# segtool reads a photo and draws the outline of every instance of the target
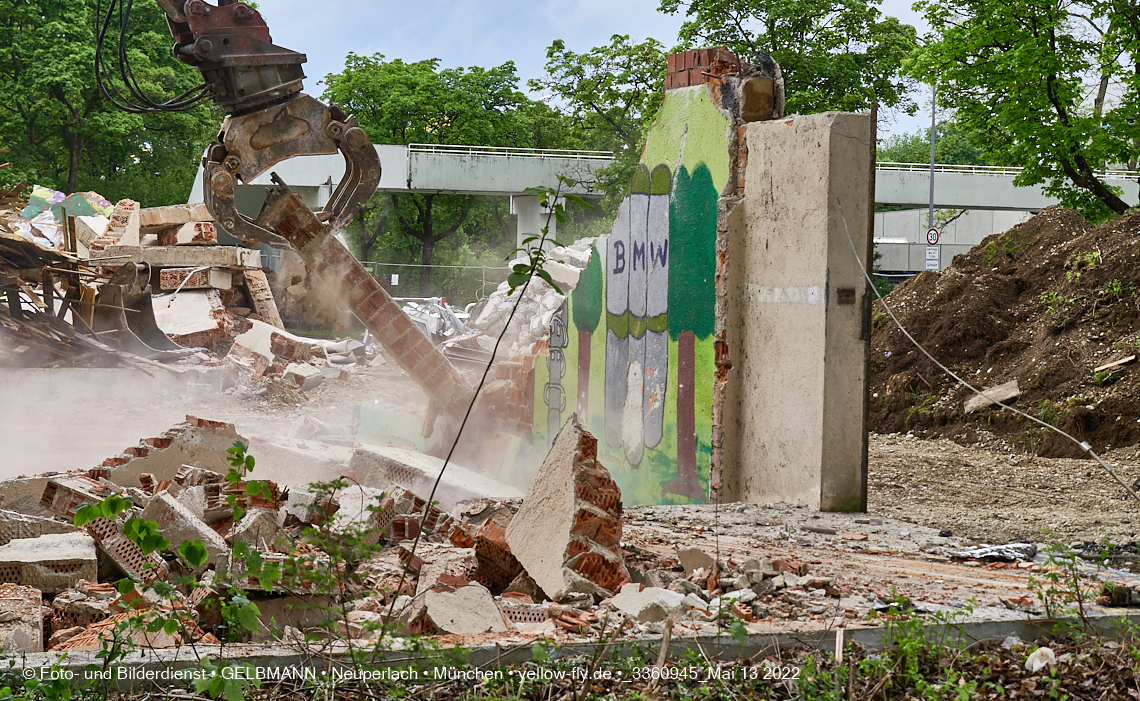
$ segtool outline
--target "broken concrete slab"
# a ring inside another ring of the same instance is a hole
[[[313,525],[321,525],[330,519],[339,510],[340,505],[336,498],[329,494],[320,492],[308,486],[298,486],[290,489],[284,508],[287,516],[292,516],[302,523]]]
[[[204,567],[214,564],[218,556],[229,551],[229,547],[221,536],[189,509],[167,492],[161,492],[153,497],[140,516],[144,521],[154,521],[162,531],[163,537],[175,547],[186,541],[195,540],[201,541],[207,550],[208,557]]]
[[[228,324],[223,303],[219,291],[212,289],[202,290],[184,290],[178,293],[152,295],[152,301],[156,323],[160,330],[177,344],[186,348],[208,348],[228,337]]]
[[[999,403],[1005,403],[1009,400],[1017,397],[1021,394],[1017,379],[994,387],[983,389],[983,395],[975,395],[964,403],[964,412],[968,414]]]
[[[373,638],[378,636],[383,624],[384,615],[378,612],[362,610],[355,610],[347,612],[343,619],[337,622],[337,630],[340,635],[353,639]]]
[[[114,239],[119,246],[140,246],[140,203],[127,199],[123,199],[117,203],[111,216],[109,225],[104,235],[105,238]]]
[[[424,606],[422,615],[439,631],[449,634],[475,634],[491,632],[505,632],[509,630],[502,614],[489,591],[477,582],[459,588],[439,587],[429,590],[424,596]]]
[[[180,246],[136,246],[112,245],[101,251],[92,251],[91,259],[94,263],[107,258],[107,263],[118,266],[128,263],[145,263],[157,268],[186,267],[222,267],[242,269],[250,268],[261,269],[260,250],[225,246],[200,246],[196,247]]]
[[[84,258],[90,255],[90,246],[95,240],[104,236],[110,223],[109,218],[100,215],[76,217],[76,241],[80,246],[79,255]]]
[[[389,522],[392,514],[384,514],[386,510],[380,501],[386,496],[384,490],[355,485],[338,491],[334,496],[340,507],[334,515],[331,527],[334,532],[344,532],[353,527],[361,527],[369,529],[369,534],[379,538],[379,531],[384,529],[378,527],[381,519],[386,517]],[[387,500],[391,505],[391,499]]]
[[[279,329],[284,330],[284,326],[275,300],[267,278],[265,272],[261,270],[250,270],[245,273],[246,289],[254,306],[254,311],[261,317],[263,321]]]
[[[196,222],[213,222],[214,218],[203,203],[195,203],[160,207],[142,208],[139,215],[140,232],[144,234],[157,234],[169,228]]]
[[[0,588],[0,653],[8,655],[43,652],[43,628],[42,593],[35,588],[13,584],[2,584]]]
[[[232,507],[224,501],[220,483],[196,485],[183,488],[176,498],[179,502],[198,518],[210,525],[232,517]]]
[[[292,384],[304,391],[310,391],[315,389],[321,385],[324,380],[324,376],[320,369],[314,366],[304,363],[291,363],[285,369],[283,375],[283,379],[287,382]]]
[[[193,222],[169,228],[158,233],[157,240],[159,246],[211,245],[217,245],[217,230],[214,224],[206,222]]]
[[[318,344],[285,331],[263,321],[250,320],[251,328],[234,338],[234,343],[229,352],[234,357],[252,360],[256,368],[266,368],[278,360],[286,362],[304,362],[323,352]]]
[[[249,452],[256,456],[259,464],[272,465],[275,479],[282,485],[305,485],[315,482],[329,482],[349,473],[348,466],[353,454],[353,448],[319,441],[298,439],[270,439],[254,436],[249,443]]]
[[[716,562],[714,558],[706,553],[698,547],[677,547],[677,555],[680,565],[684,569],[686,577],[696,570],[703,568],[711,568]]]
[[[572,414],[559,433],[521,507],[506,529],[506,539],[511,551],[538,585],[556,601],[572,591],[586,591],[583,580],[602,590],[611,592],[630,579],[620,550],[622,505],[620,490],[607,471],[597,460],[597,440],[579,425],[576,416]]]
[[[41,497],[40,506],[58,515],[72,521],[78,508],[86,504],[99,504],[109,495],[122,491],[118,487],[93,478],[86,474],[75,474],[55,477],[48,480]]]
[[[641,585],[631,583],[623,586],[618,594],[608,600],[608,603],[634,620],[645,623],[664,621],[668,618],[682,613],[686,608],[685,600],[686,596],[672,590],[660,588],[646,588],[642,589]]]
[[[34,587],[44,593],[60,593],[72,587],[80,580],[96,580],[98,567],[95,541],[86,532],[67,533],[43,535],[35,538],[15,539],[0,547],[0,582]]]
[[[26,515],[15,511],[0,510],[0,546],[16,539],[30,539],[45,535],[75,532],[77,530],[73,526],[52,519]],[[1,485],[0,490],[4,490]]]
[[[398,485],[417,494],[428,495],[443,467],[443,461],[435,457],[405,449],[372,445],[361,445],[356,448],[350,463],[351,474],[359,483],[382,487],[389,484]],[[523,493],[516,488],[476,472],[451,463],[444,473],[435,497],[441,509],[450,512],[460,501],[483,498],[502,500],[523,498]]]
[[[92,582],[78,582],[76,587],[61,593],[52,599],[51,610],[51,630],[58,631],[78,627],[86,628],[93,623],[106,619],[112,612],[112,605],[118,597],[117,591],[109,585],[94,584],[97,589],[104,587],[110,589],[109,595],[101,591],[92,592],[91,588]]]
[[[233,543],[242,542],[253,548],[265,551],[279,551],[283,541],[287,539],[282,529],[278,523],[278,515],[276,511],[270,509],[256,508],[248,511],[233,528],[228,539]]]
[[[233,273],[230,269],[220,268],[201,269],[195,268],[173,268],[160,271],[159,276],[159,286],[161,290],[166,291],[211,289],[223,291],[233,289]]]
[[[187,416],[186,420],[157,436],[145,439],[116,456],[108,458],[102,464],[108,480],[122,487],[141,487],[140,474],[149,473],[157,481],[173,481],[185,465],[189,471],[198,468],[212,473],[225,474],[231,468],[225,458],[228,450],[236,442],[249,443],[236,432],[234,424]]]

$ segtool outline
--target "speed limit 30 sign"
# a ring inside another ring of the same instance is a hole
[[[929,228],[926,234],[926,238],[928,245],[933,246],[938,245],[940,236],[939,231],[935,228]]]

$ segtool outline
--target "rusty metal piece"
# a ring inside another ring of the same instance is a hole
[[[240,116],[228,116],[222,124],[223,143],[229,156],[239,158],[240,168],[234,171],[242,182],[249,182],[283,160],[300,155],[335,154],[339,148],[335,138],[325,136],[327,125],[332,121],[329,108],[313,98],[302,93],[285,103]]]

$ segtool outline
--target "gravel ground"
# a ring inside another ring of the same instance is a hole
[[[871,435],[869,463],[869,511],[945,531],[967,539],[1002,543],[1021,540],[1040,542],[1046,539],[1046,528],[1065,543],[1097,541],[1106,536],[1117,545],[1140,540],[1140,505],[1094,461],[1062,458],[1040,458],[1016,451],[1000,439],[984,435],[977,445],[966,447],[945,439],[923,439],[901,434]],[[1103,457],[1129,485],[1140,478],[1140,452],[1133,448],[1110,451]]]

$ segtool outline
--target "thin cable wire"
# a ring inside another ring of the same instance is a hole
[[[107,11],[103,13],[101,0],[97,3],[96,20],[98,24],[96,32],[95,71],[97,84],[105,98],[117,108],[131,113],[142,114],[185,111],[191,109],[210,97],[210,86],[205,84],[188,90],[164,102],[156,102],[147,95],[135,77],[127,53],[128,25],[134,1],[110,0]],[[131,97],[126,97],[108,77],[116,72],[108,67],[103,52],[109,30],[116,18],[116,9],[118,13],[119,32],[117,50],[119,64],[118,73]]]
[[[876,296],[892,320],[899,329],[915,347],[942,371],[975,394],[984,397],[1003,409],[1014,413],[1044,427],[1073,442],[1089,455],[1123,487],[1127,493],[1140,503],[1140,496],[1102,459],[1094,452],[1091,445],[1078,439],[1053,425],[999,401],[968,383],[931,355],[907,330],[898,319],[873,282],[858,253],[850,233],[841,202],[837,196],[837,202],[848,240],[856,260],[865,278],[871,286]]]
[[[410,567],[430,513],[437,489],[456,449],[462,434],[495,360],[500,346],[533,279],[535,271],[532,266],[531,274],[520,289],[507,321],[497,339],[489,361],[485,367],[479,383],[474,392],[459,428],[424,506],[424,513],[410,551],[408,561],[401,571],[401,578],[386,617],[389,622],[392,618],[396,604],[404,585],[408,568]],[[540,251],[547,240],[551,218],[555,212],[552,208],[547,216],[546,226],[537,247]],[[554,201],[557,202],[558,192],[554,196]],[[558,190],[562,190],[560,184]]]

